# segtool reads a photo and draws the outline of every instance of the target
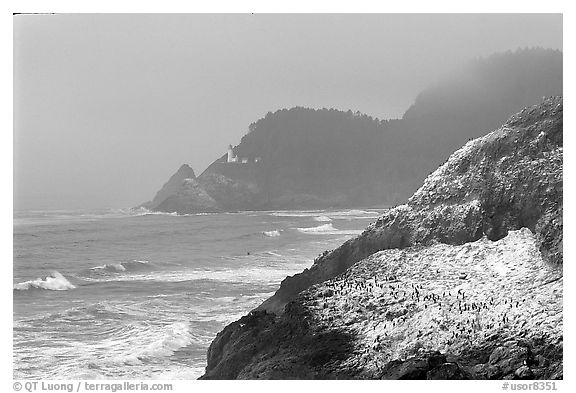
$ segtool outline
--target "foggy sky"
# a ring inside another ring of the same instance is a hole
[[[189,163],[198,175],[231,144],[237,144],[250,123],[277,109],[301,106],[359,111],[384,119],[400,117],[421,90],[464,61],[501,51],[534,46],[562,49],[562,17],[558,15],[416,15],[185,15],[150,15],[71,14],[67,15],[16,15],[14,19],[14,209],[66,209],[134,206],[149,199],[181,164]]]

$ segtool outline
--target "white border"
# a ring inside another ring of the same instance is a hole
[[[0,24],[3,59],[0,66],[2,71],[2,123],[0,165],[3,184],[12,184],[13,164],[12,109],[12,12],[103,13],[161,13],[222,12],[228,13],[247,12],[345,12],[349,13],[378,12],[389,13],[412,12],[428,13],[529,12],[564,13],[564,95],[566,132],[564,142],[569,152],[574,144],[572,110],[573,77],[570,71],[575,69],[573,50],[574,18],[569,1],[503,1],[489,0],[472,2],[436,0],[432,1],[400,1],[376,2],[364,0],[346,1],[322,1],[296,0],[277,2],[261,0],[235,1],[129,1],[111,0],[91,1],[53,0],[12,0],[3,2],[2,20]],[[307,389],[347,390],[357,388],[356,384],[363,384],[362,388],[378,391],[441,391],[445,392],[480,391],[501,391],[501,382],[388,381],[384,385],[377,381],[356,382],[352,381],[333,381],[311,382],[298,381],[234,382],[174,381],[175,391],[188,392],[197,390],[256,391]],[[4,303],[5,319],[11,322],[2,324],[2,391],[12,391],[12,268],[12,193],[4,189],[1,202],[1,229],[2,249],[1,270]],[[568,240],[564,255],[564,267],[569,283],[573,273],[574,250],[569,239],[574,239],[573,225],[574,209],[571,204],[566,204],[564,238]],[[573,333],[565,337],[565,381],[559,381],[560,391],[566,391],[569,385],[574,386],[572,378],[574,345]],[[574,194],[574,156],[570,153],[565,155],[565,199],[571,201]],[[564,294],[566,300],[564,310],[566,332],[574,332],[574,314],[571,301],[574,297],[574,289],[568,284]]]

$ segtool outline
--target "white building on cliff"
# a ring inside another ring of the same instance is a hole
[[[238,163],[247,164],[251,162],[258,163],[261,161],[261,157],[256,157],[253,159],[247,157],[243,157],[241,158],[235,155],[233,149],[232,145],[228,145],[227,156],[227,163]]]
[[[227,158],[227,162],[229,163],[234,162],[238,162],[238,157],[236,156],[235,155],[233,151],[232,145],[229,145],[228,147]]]

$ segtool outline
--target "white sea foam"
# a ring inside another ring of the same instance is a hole
[[[122,211],[123,214],[126,214],[132,216],[158,215],[167,216],[178,216],[178,213],[174,212],[164,212],[152,211],[143,207],[139,207],[141,208],[134,209],[130,209]]]
[[[62,224],[49,233],[80,242],[86,237],[86,247],[67,248],[69,265],[66,269],[60,260],[39,261],[60,270],[78,289],[71,292],[54,292],[38,290],[15,292],[19,305],[29,301],[37,302],[39,311],[44,300],[54,302],[54,296],[70,294],[67,298],[71,303],[63,312],[46,307],[52,314],[32,319],[21,323],[26,325],[15,330],[17,359],[14,374],[21,378],[60,378],[64,377],[117,378],[150,378],[179,370],[182,365],[192,368],[205,362],[204,353],[216,333],[222,326],[239,318],[274,293],[282,279],[310,267],[314,256],[323,250],[334,247],[341,239],[337,236],[300,235],[296,228],[330,223],[314,221],[314,217],[327,216],[326,211],[313,211],[307,217],[283,220],[261,212],[255,214],[260,218],[247,220],[248,227],[237,228],[240,217],[231,217],[230,233],[224,230],[226,217],[218,215],[219,225],[205,225],[207,218],[183,218],[154,216],[144,220],[157,221],[159,225],[147,225],[144,232],[139,218],[109,219],[109,225],[120,228],[129,240],[125,242],[122,236],[113,242],[101,243],[108,237],[90,231],[98,228],[110,234],[108,225],[101,227]],[[152,257],[165,243],[165,235],[174,236],[172,243],[176,251],[168,250],[165,257]],[[125,259],[127,244],[131,245],[135,235],[139,237],[139,254],[132,256],[135,260]],[[239,232],[248,233],[250,237],[238,246],[228,240]],[[18,282],[38,277],[47,282],[48,271],[16,280]],[[190,321],[188,332],[173,324],[181,321]],[[280,232],[280,237],[265,237],[263,230]],[[344,228],[345,222],[334,220],[335,228]],[[44,232],[16,228],[21,232],[27,231],[44,236]],[[298,222],[289,228],[282,221]],[[195,245],[210,238],[210,245]],[[146,215],[145,210],[130,215]],[[35,287],[20,282],[19,287]],[[35,239],[25,238],[34,246]],[[55,244],[46,238],[45,245]],[[196,239],[192,233],[203,233]],[[214,260],[220,263],[204,263]],[[102,304],[94,304],[98,299]]]
[[[142,264],[146,265],[150,263],[148,260],[133,260],[130,262],[138,264]],[[128,263],[130,263],[129,261]]]
[[[271,231],[264,231],[263,234],[264,236],[269,237],[277,237],[281,236],[281,234],[279,230],[273,230]]]
[[[126,268],[120,263],[116,263],[118,264],[106,264],[101,266],[97,266],[90,269],[91,270],[105,270],[122,271],[126,271]]]
[[[267,255],[277,257],[282,257],[282,255],[278,253],[271,251],[267,251],[262,253],[265,255]]]
[[[89,269],[91,271],[95,273],[102,274],[106,272],[113,272],[113,273],[130,271],[135,270],[141,270],[151,263],[146,260],[134,260],[118,263],[112,263],[96,266]]]
[[[348,220],[359,219],[369,219],[378,218],[382,213],[378,211],[370,211],[364,210],[353,209],[349,210],[346,210],[330,212],[326,212],[325,215],[326,215],[333,219],[344,219]]]
[[[166,327],[166,331],[162,332],[162,336],[149,344],[143,350],[137,350],[135,354],[134,354],[137,359],[147,358],[166,357],[173,355],[176,350],[183,348],[189,345],[193,342],[193,337],[190,331],[190,326],[188,322],[176,322]]]
[[[177,351],[191,345],[201,345],[206,348],[213,337],[212,332],[201,330],[194,334],[188,322],[175,321],[167,325],[151,325],[147,323],[135,323],[116,327],[107,333],[105,338],[87,342],[70,341],[63,345],[45,348],[39,351],[34,348],[20,354],[19,365],[33,357],[36,365],[41,364],[44,375],[63,378],[82,375],[93,378],[108,378],[112,375],[128,379],[135,378],[150,378],[156,376],[164,369],[173,370],[169,363],[164,363]],[[72,362],[67,360],[73,358],[77,360]]]
[[[347,220],[362,219],[370,219],[379,217],[383,212],[376,210],[369,210],[352,209],[348,210],[326,211],[327,210],[306,211],[283,211],[271,212],[270,215],[280,217],[301,217],[303,218],[310,217],[319,222],[328,222],[334,219],[343,219]]]
[[[333,232],[338,230],[333,226],[332,222],[327,224],[324,224],[316,227],[304,228],[297,228],[298,231],[304,233],[316,233]]]
[[[135,216],[144,216],[153,215],[166,216],[179,217],[202,216],[208,216],[220,214],[221,213],[209,212],[194,213],[188,214],[183,214],[175,212],[169,212],[153,211],[142,207],[134,209],[121,209],[117,212],[122,215]]]
[[[318,215],[320,211],[277,211],[275,212],[271,212],[270,215],[278,217],[313,217]]]
[[[324,224],[316,227],[304,228],[296,228],[299,232],[307,234],[314,234],[343,235],[357,235],[363,232],[360,230],[340,230],[334,227],[332,223],[327,223],[329,224]]]
[[[252,264],[242,268],[216,269],[194,269],[183,271],[161,271],[133,273],[129,275],[124,274],[120,275],[111,275],[97,281],[114,282],[121,281],[125,282],[132,281],[180,282],[203,280],[210,280],[228,282],[233,282],[265,284],[277,284],[288,275],[292,275],[299,272],[304,268],[309,267],[311,260],[299,256],[289,257],[285,256],[275,257],[279,262],[274,264],[270,254],[264,258],[255,260]],[[249,259],[257,255],[251,255]],[[270,266],[274,266],[273,270]]]
[[[62,291],[77,288],[72,284],[59,272],[56,271],[49,276],[44,279],[39,278],[35,280],[31,280],[20,283],[15,284],[13,287],[14,290],[28,290],[32,288],[41,289]]]
[[[170,370],[163,373],[158,376],[154,376],[150,379],[171,380],[196,380],[205,373],[205,366],[198,366],[194,367],[188,366]]]

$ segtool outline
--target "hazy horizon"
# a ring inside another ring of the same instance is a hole
[[[360,14],[240,15],[146,14],[69,14],[61,15],[14,15],[14,209],[48,209],[117,208],[134,206],[149,199],[184,162],[190,165],[198,175],[231,144],[237,144],[252,122],[277,109],[299,106],[359,111],[383,119],[401,117],[420,91],[465,61],[499,52],[535,46],[562,50],[562,14]]]

